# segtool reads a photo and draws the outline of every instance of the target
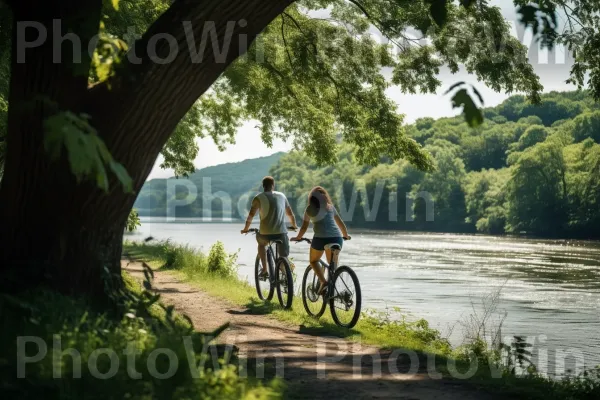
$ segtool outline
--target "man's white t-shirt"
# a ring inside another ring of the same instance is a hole
[[[260,206],[259,210],[260,216],[260,234],[266,235],[287,233],[286,216],[286,208],[289,204],[287,198],[283,193],[275,191],[266,192],[260,193],[254,198],[259,201]]]

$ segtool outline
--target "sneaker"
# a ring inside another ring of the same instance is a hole
[[[317,293],[320,297],[322,295],[326,297],[327,298],[328,285],[329,286],[327,282],[326,284],[320,284],[319,288],[317,289]]]
[[[268,279],[269,275],[268,271],[261,271],[258,276],[260,280],[265,281]]]

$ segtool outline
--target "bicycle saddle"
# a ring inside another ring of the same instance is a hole
[[[341,250],[341,246],[339,244],[335,243],[330,243],[332,244],[327,244],[323,247],[327,250]]]

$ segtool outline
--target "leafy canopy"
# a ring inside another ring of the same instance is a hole
[[[385,158],[375,167],[357,165],[350,145],[342,144],[337,154],[337,163],[333,166],[320,167],[305,155],[295,152],[284,155],[270,172],[285,190],[296,211],[303,212],[302,204],[308,191],[316,185],[322,185],[328,189],[346,222],[359,227],[451,232],[514,233],[527,232],[534,235],[600,238],[600,207],[600,135],[594,127],[599,125],[599,106],[588,93],[577,91],[544,93],[540,107],[532,107],[523,96],[513,96],[498,106],[481,110],[487,119],[476,129],[471,129],[462,118],[420,119],[407,128],[407,135],[417,141],[432,157],[437,169],[432,173],[419,172],[405,160],[393,161]],[[433,199],[433,220],[427,218],[427,206],[419,197],[424,192]],[[164,204],[155,204],[154,213],[167,208]],[[555,110],[569,110],[573,113],[566,117]]]
[[[243,120],[255,120],[267,145],[277,138],[290,139],[297,149],[303,149],[321,164],[333,162],[340,139],[356,146],[357,162],[373,164],[383,155],[395,160],[405,158],[420,169],[432,170],[432,159],[415,141],[406,135],[402,114],[385,93],[392,86],[397,86],[405,93],[436,93],[442,84],[438,77],[441,67],[446,66],[454,73],[462,66],[484,84],[498,91],[521,92],[533,103],[539,102],[542,86],[527,61],[526,49],[512,36],[499,8],[490,6],[486,0],[463,0],[456,2],[437,0],[303,0],[294,3],[268,26],[246,55],[236,61],[194,106],[175,131],[163,151],[163,168],[173,168],[178,176],[193,171],[193,160],[197,154],[196,137],[211,137],[222,148],[235,141],[235,133]],[[117,71],[114,67],[137,37],[129,35],[131,27],[139,36],[171,5],[169,0],[105,0],[103,25],[99,28],[100,40],[89,76],[92,81],[104,80]],[[591,17],[598,7],[587,1],[576,1],[578,7],[572,13],[582,27],[590,27],[592,31],[574,28],[563,34],[556,34],[553,13],[558,7],[569,8],[566,3],[558,1],[527,2],[515,0],[524,22],[533,28],[546,43],[565,42],[578,52],[578,62],[574,68],[572,78],[582,85],[585,71],[591,70],[590,86],[600,88],[594,81],[598,46],[592,46],[597,21]],[[453,106],[461,108],[471,126],[482,124],[481,99],[474,97],[463,86],[452,97]],[[8,78],[6,56],[0,62],[0,121],[5,119],[2,113]],[[2,13],[0,24],[0,40],[9,43],[10,13]],[[386,39],[385,45],[372,38],[373,29]],[[3,135],[0,122],[0,140]]]

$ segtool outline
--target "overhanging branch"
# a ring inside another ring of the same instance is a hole
[[[240,55],[244,54],[258,34],[290,5],[294,0],[208,0],[202,1],[178,0],[153,24],[127,55],[127,61],[120,66],[114,79],[90,89],[90,102],[92,111],[97,110],[98,114],[91,116],[102,125],[99,130],[115,158],[122,162],[137,182],[142,182],[150,171],[156,157],[179,122],[194,103]],[[176,54],[171,48],[177,47]],[[162,39],[156,40],[159,35]]]

